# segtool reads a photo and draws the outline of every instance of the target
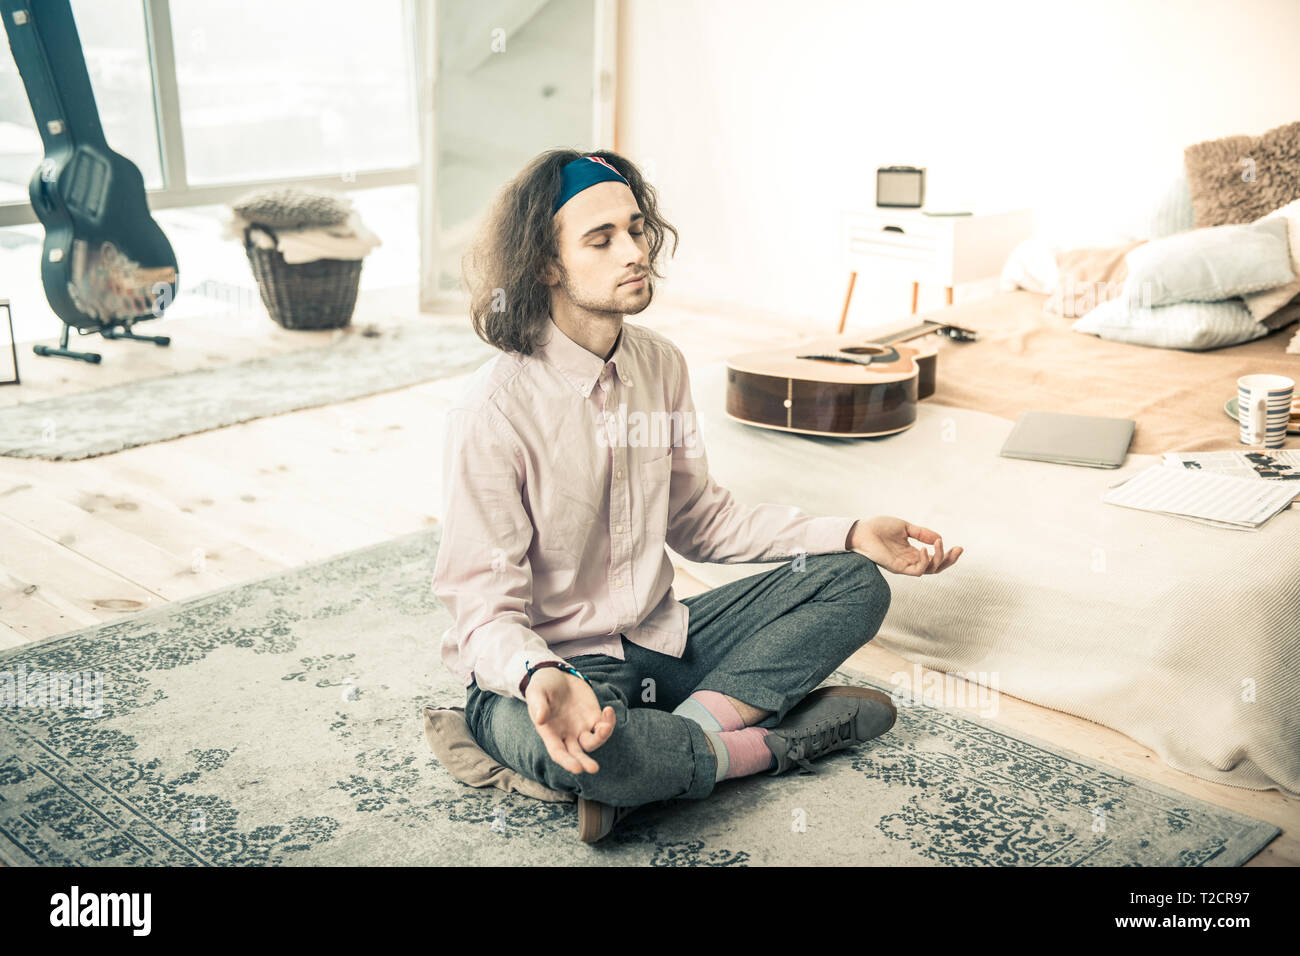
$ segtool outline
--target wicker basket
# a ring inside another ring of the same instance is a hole
[[[287,264],[278,248],[262,249],[250,240],[251,225],[244,230],[245,249],[263,301],[272,319],[286,329],[303,330],[337,329],[349,325],[355,309],[363,260],[324,259],[298,264]],[[278,238],[269,227],[258,225],[254,227],[267,233],[278,244]]]

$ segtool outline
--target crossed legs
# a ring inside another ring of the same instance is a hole
[[[575,774],[554,763],[532,724],[523,701],[483,692],[471,684],[466,710],[471,732],[484,750],[505,765],[552,788],[618,807],[674,798],[701,799],[712,791],[718,762],[702,726],[671,711],[696,691],[711,690],[728,697],[747,726],[775,727],[796,704],[877,633],[890,603],[889,587],[874,562],[854,552],[807,556],[803,567],[787,564],[683,600],[690,610],[690,634],[681,659],[623,640],[624,659],[603,655],[582,655],[570,661],[590,679],[600,705],[614,707],[615,732],[596,753],[601,769],[595,774]]]

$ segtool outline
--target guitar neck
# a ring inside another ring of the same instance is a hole
[[[926,320],[919,324],[886,335],[874,337],[871,341],[881,345],[888,345],[908,341],[939,330],[947,326],[943,323]]]
[[[47,155],[76,144],[105,145],[105,139],[75,20],[68,0],[44,0],[38,5],[26,0],[0,0],[0,9],[16,64],[19,68]]]

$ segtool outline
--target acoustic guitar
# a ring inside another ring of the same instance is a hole
[[[916,422],[916,403],[934,393],[938,350],[933,339],[906,344],[935,332],[960,342],[977,341],[977,332],[959,326],[927,320],[920,324],[874,338],[850,334],[802,340],[782,347],[742,354],[727,359],[726,415],[736,421],[776,430],[837,437],[875,437],[901,432]]]
[[[100,354],[68,350],[69,328],[114,339],[133,339],[169,345],[169,336],[139,336],[130,331],[135,322],[159,317],[177,295],[177,260],[168,240],[151,215],[140,170],[106,143],[69,0],[0,0],[0,14],[44,145],[45,157],[30,180],[29,193],[34,211],[46,230],[41,263],[42,284],[52,310],[64,323],[60,347],[33,346],[38,355],[58,355],[99,363]]]

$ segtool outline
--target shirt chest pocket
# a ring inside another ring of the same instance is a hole
[[[641,474],[643,532],[645,539],[654,542],[661,542],[665,539],[668,519],[673,456],[671,447],[665,454],[641,463]]]

